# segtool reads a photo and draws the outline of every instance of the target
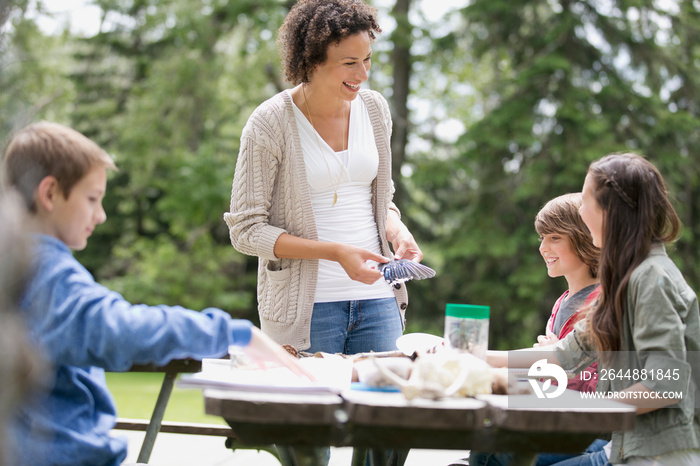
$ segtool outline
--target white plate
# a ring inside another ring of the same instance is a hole
[[[424,333],[411,333],[400,336],[396,341],[397,348],[405,354],[411,356],[416,351],[425,351],[442,344],[444,340],[443,338],[435,335]]]

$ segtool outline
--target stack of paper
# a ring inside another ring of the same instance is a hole
[[[202,371],[194,374],[183,374],[178,381],[178,386],[188,388],[212,388],[264,392],[309,393],[311,394],[332,393],[336,394],[349,389],[352,375],[352,360],[332,355],[322,358],[300,358],[299,363],[317,379],[312,381],[305,377],[298,376],[285,367],[271,367],[264,370],[256,367],[233,367],[229,360],[213,359],[206,359],[202,361]]]

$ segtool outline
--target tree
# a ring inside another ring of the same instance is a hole
[[[411,49],[413,28],[409,19],[409,12],[411,5],[411,0],[397,0],[392,11],[392,15],[396,21],[396,26],[390,37],[393,48],[391,52],[391,62],[393,66],[392,94],[391,94],[393,130],[391,143],[392,155],[392,179],[401,181],[401,169],[405,160],[405,150],[408,139],[409,127],[409,119],[408,102],[410,87],[412,62]],[[398,182],[397,191],[393,200],[400,206],[405,198],[403,186]]]
[[[671,12],[633,2],[610,2],[607,7],[596,2],[556,2],[535,0],[516,3],[487,0],[476,0],[462,11],[464,37],[456,32],[440,43],[453,46],[445,56],[457,60],[464,51],[459,45],[469,42],[474,58],[492,65],[492,81],[480,89],[484,97],[483,117],[474,123],[457,142],[458,155],[446,161],[426,155],[416,172],[424,173],[415,183],[429,189],[436,202],[434,225],[441,233],[434,242],[445,255],[440,284],[442,296],[451,301],[492,305],[492,347],[530,344],[544,324],[544,319],[564,284],[547,279],[536,251],[537,243],[532,221],[536,212],[549,199],[564,192],[580,191],[588,163],[612,151],[638,150],[648,156],[670,176],[671,189],[689,199],[697,191],[697,162],[687,148],[697,139],[698,122],[685,97],[696,95],[698,85],[685,75],[694,65],[677,57],[690,55],[683,41],[697,33],[697,24],[684,19],[698,17],[695,5],[684,1],[683,12]],[[675,93],[669,92],[669,77],[680,81]],[[697,272],[684,261],[687,277],[697,277]],[[691,218],[683,205],[677,205],[682,216]],[[674,28],[661,27],[665,20],[673,21]],[[698,227],[696,222],[688,226],[692,236]],[[684,250],[687,235],[678,246]]]
[[[123,293],[132,301],[164,302],[198,308],[214,305],[255,321],[255,258],[244,257],[232,249],[222,215],[227,210],[240,133],[251,110],[275,90],[269,82],[268,64],[276,60],[271,25],[280,22],[285,9],[276,2],[230,2],[207,6],[196,2],[160,1],[99,1],[105,18],[118,18],[104,23],[99,34],[80,42],[79,64],[73,76],[78,92],[75,125],[114,154],[121,171],[111,180],[107,208],[111,221],[101,227],[91,246],[80,259],[94,269],[101,281]]]
[[[72,99],[72,85],[66,77],[66,72],[70,67],[70,54],[65,52],[68,41],[66,34],[48,38],[40,30],[34,19],[27,14],[29,4],[28,0],[9,3],[0,3],[0,90],[0,148],[4,148],[10,137],[15,131],[36,119],[38,114],[47,119],[61,120],[65,115]]]

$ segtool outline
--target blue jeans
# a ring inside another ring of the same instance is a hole
[[[401,336],[403,332],[400,312],[395,298],[382,298],[365,300],[315,303],[311,321],[311,345],[307,352],[318,352],[350,354],[373,351],[377,352],[397,350],[396,339]]]
[[[610,464],[603,448],[607,444],[607,440],[597,439],[581,454],[577,455],[552,453],[541,453],[537,455],[536,466],[606,466]],[[469,459],[469,466],[507,466],[511,460],[513,455],[510,453],[491,453],[471,452]]]
[[[310,329],[311,339],[311,345],[307,352],[313,353],[318,352],[349,354],[373,351],[377,352],[397,350],[396,341],[403,333],[403,328],[400,312],[395,298],[383,298],[363,300],[315,303],[313,309]],[[325,449],[325,464],[329,464],[330,449]]]

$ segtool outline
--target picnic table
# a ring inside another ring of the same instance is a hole
[[[453,398],[434,400],[417,398],[409,401],[400,393],[346,390],[338,394],[301,394],[256,392],[225,389],[205,389],[204,393],[206,413],[223,417],[234,432],[239,442],[252,445],[275,444],[281,452],[280,459],[284,465],[321,464],[314,459],[301,461],[295,454],[299,451],[309,451],[308,447],[331,446],[353,446],[353,465],[364,465],[367,452],[373,465],[387,464],[387,451],[395,452],[390,464],[402,465],[408,450],[414,448],[496,451],[509,451],[515,454],[513,465],[533,464],[537,452],[580,452],[601,434],[633,429],[636,413],[634,407],[610,400],[598,399],[580,400],[578,393],[568,390],[561,396],[565,399],[552,409],[535,402],[529,407],[526,399],[516,397],[535,395],[488,395],[475,398]],[[573,403],[566,403],[565,397],[570,397]]]

